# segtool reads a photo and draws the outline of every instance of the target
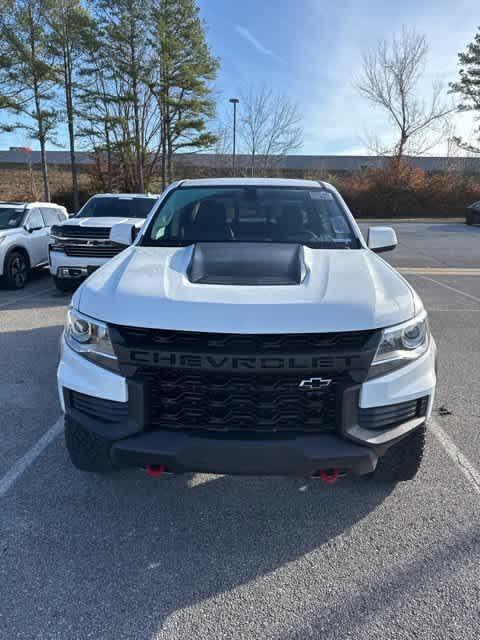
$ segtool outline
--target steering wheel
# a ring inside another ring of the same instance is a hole
[[[316,234],[309,230],[306,230],[287,235],[287,240],[297,241],[301,242],[302,241],[318,241],[319,239]]]

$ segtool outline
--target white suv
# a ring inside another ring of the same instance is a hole
[[[71,290],[93,271],[123,250],[124,246],[113,243],[109,238],[111,228],[114,224],[124,222],[132,223],[135,231],[139,231],[159,196],[150,194],[97,194],[88,200],[79,212],[66,223],[51,228],[51,242],[49,254],[50,271],[58,290],[65,292]]]
[[[21,288],[25,286],[31,269],[48,264],[48,249],[50,230],[51,226],[61,223],[68,218],[67,210],[62,206],[50,203],[36,202],[29,203],[15,202],[0,202],[0,276],[3,276],[8,286],[15,288]]]
[[[164,471],[313,476],[332,482],[340,475],[373,473],[378,465],[382,477],[397,481],[412,479],[420,465],[436,384],[436,349],[422,302],[410,284],[377,254],[395,248],[396,234],[388,227],[371,227],[366,242],[338,191],[328,184],[303,180],[233,179],[185,180],[166,191],[132,245],[132,224],[114,225],[110,239],[130,246],[86,280],[73,296],[61,345],[58,379],[60,398],[65,415],[66,444],[73,463],[80,469],[97,472],[120,467],[145,467],[155,476]]]

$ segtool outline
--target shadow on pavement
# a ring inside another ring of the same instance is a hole
[[[49,628],[54,614],[57,637],[68,637],[68,630],[76,629],[80,637],[152,638],[168,616],[174,612],[247,583],[328,544],[377,508],[394,488],[366,479],[346,479],[331,487],[310,480],[302,491],[303,481],[295,479],[176,476],[150,480],[138,471],[118,473],[104,478],[82,474],[74,470],[64,460],[59,473],[50,468],[43,479],[43,489],[35,498],[30,487],[16,497],[16,504],[24,515],[23,526],[16,534],[15,546],[3,560],[7,571],[10,563],[15,566],[19,584],[12,592],[17,612],[28,610],[31,627],[38,631]],[[13,621],[12,637],[23,627],[20,617]],[[36,579],[32,581],[31,569],[34,565]]]

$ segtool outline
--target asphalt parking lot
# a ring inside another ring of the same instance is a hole
[[[477,640],[480,636],[480,393],[480,229],[459,224],[398,223],[396,227],[401,246],[386,258],[402,270],[424,300],[439,350],[439,383],[426,459],[416,481],[395,486],[381,485],[373,479],[344,479],[332,487],[310,480],[238,478],[195,475],[149,479],[139,470],[102,477],[80,473],[69,464],[61,436],[55,378],[57,346],[68,298],[55,292],[47,273],[38,273],[21,293],[0,289],[0,386],[1,426],[0,463],[0,639],[144,639],[241,638],[284,639],[459,638]]]

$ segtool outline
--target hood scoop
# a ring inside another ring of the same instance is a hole
[[[197,284],[210,284],[240,286],[252,285],[257,286],[288,285],[298,285],[304,280],[307,271],[304,259],[303,247],[298,244],[274,243],[245,243],[232,242],[228,243],[196,243],[187,270],[187,275],[190,282]]]

